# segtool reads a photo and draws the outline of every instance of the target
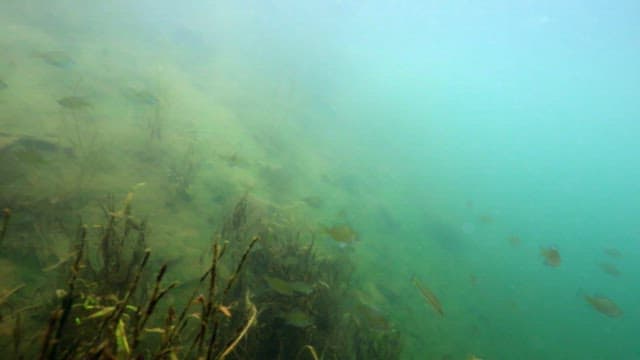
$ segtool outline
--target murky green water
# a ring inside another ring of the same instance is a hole
[[[639,111],[636,97],[640,93],[638,4],[628,1],[609,4],[600,1],[517,3],[507,1],[430,3],[414,1],[244,2],[129,2],[7,1],[0,6],[0,207],[12,209],[11,222],[0,248],[0,292],[5,295],[18,286],[31,289],[43,286],[49,269],[71,259],[70,235],[79,216],[90,226],[100,224],[109,193],[118,205],[131,192],[136,216],[150,224],[148,242],[158,260],[174,264],[176,279],[199,277],[212,236],[240,198],[248,194],[270,218],[272,229],[293,228],[314,235],[314,244],[329,256],[348,258],[355,268],[349,286],[358,305],[334,310],[344,317],[361,314],[372,328],[400,333],[404,359],[640,359],[638,293],[640,234],[637,221],[640,212]],[[310,294],[331,284],[303,284],[300,279],[254,278],[281,294]],[[273,316],[303,329],[315,324],[308,313],[297,308]],[[11,329],[3,324],[0,337],[11,338]],[[281,258],[284,267],[297,259]]]

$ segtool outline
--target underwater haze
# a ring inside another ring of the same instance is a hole
[[[346,256],[356,265],[350,284],[359,305],[384,316],[384,329],[400,335],[400,359],[640,359],[640,259],[640,20],[640,1],[353,1],[347,0],[185,1],[4,1],[0,12],[0,208],[13,208],[5,246],[13,233],[31,234],[57,215],[72,223],[82,211],[84,221],[101,216],[98,200],[108,193],[120,199],[135,188],[134,210],[146,216],[152,229],[150,247],[162,257],[198,257],[209,245],[211,230],[222,226],[219,218],[246,194],[285,214],[279,224],[294,223],[315,232],[317,246],[333,256]],[[40,277],[18,266],[15,253],[0,252],[0,293]],[[33,260],[37,269],[62,261],[68,250],[63,234],[51,235],[46,253]],[[188,278],[202,271],[186,260],[176,275]],[[20,217],[20,209],[43,204],[41,209]],[[356,313],[347,306],[340,314]]]

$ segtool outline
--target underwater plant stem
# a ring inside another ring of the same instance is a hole
[[[71,275],[68,284],[68,289],[67,294],[63,297],[61,306],[52,317],[49,325],[57,323],[57,328],[55,332],[53,340],[50,341],[51,345],[51,350],[49,354],[49,359],[55,359],[62,334],[72,308],[73,303],[75,286],[76,280],[79,274],[80,265],[84,252],[87,229],[86,225],[80,224],[78,230],[78,248],[76,258],[71,270]],[[43,348],[43,355],[46,354],[46,348]],[[47,340],[46,346],[48,349],[49,338]]]
[[[104,266],[103,267],[103,275],[107,275],[114,270],[112,264],[114,263],[111,258],[112,246],[111,240],[115,232],[114,228],[115,220],[115,216],[112,214],[110,214],[108,223],[104,231],[104,233],[100,241],[100,246],[101,254]]]
[[[224,251],[225,247],[220,248],[220,246],[217,241],[216,241],[213,247],[213,253],[212,264],[210,270],[210,275],[209,296],[207,300],[207,307],[206,316],[204,317],[205,321],[203,325],[206,326],[208,323],[211,312],[214,305],[213,300],[215,293],[215,284],[217,273],[217,263],[219,259]],[[217,322],[215,322],[211,334],[208,345],[207,355],[207,359],[211,358],[213,347],[217,334]],[[207,329],[203,327],[201,330],[202,334],[201,342],[198,353],[201,355],[202,353],[202,341],[204,338],[204,331]]]
[[[197,341],[198,347],[197,353],[200,358],[201,355],[207,328],[214,304],[215,285],[217,264],[220,254],[220,247],[216,240],[213,249],[213,254],[212,263],[208,273],[210,276],[208,296],[205,300],[204,311],[203,309],[200,329],[195,341]],[[215,340],[215,335],[211,337]]]
[[[13,346],[14,354],[15,354],[17,358],[19,354],[19,350],[22,340],[22,323],[21,314],[17,313],[15,317],[15,321],[14,328],[12,333],[13,341]]]
[[[25,284],[21,284],[3,294],[0,298],[0,305],[4,304],[10,296],[11,296],[26,286]]]
[[[229,343],[228,344],[225,349],[215,360],[224,360],[235,348],[242,339],[247,335],[248,329],[252,326],[256,319],[257,315],[257,310],[254,304],[249,302],[249,309],[250,313],[249,318],[244,326],[234,340]],[[248,301],[248,295],[247,298]]]
[[[242,256],[240,261],[235,271],[232,275],[226,287],[223,292],[221,302],[225,299],[230,289],[236,280],[246,260],[249,253],[252,249],[255,244],[259,239],[259,236],[254,236],[251,241],[249,245]]]
[[[304,350],[308,350],[309,354],[310,353],[314,360],[319,360],[319,358],[315,349],[312,345],[305,345],[300,351],[298,355],[300,355]],[[297,356],[296,359],[298,358]]]
[[[166,272],[167,268],[167,264],[164,264],[161,268],[157,276],[153,292],[151,298],[139,323],[134,329],[134,336],[132,348],[132,353],[136,348],[139,343],[139,335],[144,328],[149,318],[155,309],[156,306],[160,299],[171,289],[176,286],[176,283],[172,283],[169,287],[161,291],[160,288],[160,284]]]
[[[200,278],[197,286],[192,293],[190,297],[179,316],[176,323],[169,332],[162,346],[162,349],[169,348],[173,341],[182,331],[186,325],[186,319],[187,313],[194,301],[198,295],[199,289],[202,284],[211,273],[213,269],[209,268]],[[163,354],[159,353],[154,356],[154,358],[162,358]],[[217,258],[219,259],[224,251],[225,247],[223,246],[222,250]]]
[[[135,291],[140,278],[143,271],[147,263],[151,253],[151,249],[145,249],[145,255],[135,275],[134,279],[131,283],[129,288],[123,300],[119,302],[116,306],[115,310],[110,314],[112,315],[106,317],[100,326],[92,342],[92,347],[96,346],[98,342],[102,337],[105,330],[109,324],[115,324],[116,327],[120,320],[120,319],[126,308],[132,295]]]
[[[47,328],[43,337],[43,341],[42,346],[39,357],[39,360],[43,360],[46,359],[48,351],[51,345],[51,338],[53,334],[53,331],[59,319],[61,314],[61,310],[59,309],[53,312],[49,320]]]
[[[1,245],[3,241],[7,231],[11,214],[12,213],[10,208],[4,208],[2,212],[3,214],[2,227],[0,230],[0,245]]]
[[[122,315],[131,297],[135,291],[139,282],[142,273],[147,263],[151,253],[151,249],[145,249],[145,255],[139,268],[135,275],[133,282],[131,283],[130,287],[123,300],[119,305],[119,306],[114,312],[113,320],[117,323]]]

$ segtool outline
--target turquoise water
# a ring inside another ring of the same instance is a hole
[[[359,265],[357,285],[403,334],[405,359],[600,359],[638,359],[640,246],[640,162],[640,108],[636,97],[640,94],[640,3],[632,1],[446,2],[418,1],[337,1],[191,2],[180,5],[159,1],[79,3],[71,2],[8,1],[0,5],[0,81],[0,132],[59,137],[75,145],[74,138],[92,136],[85,154],[103,153],[100,165],[126,175],[109,178],[94,167],[69,167],[49,175],[36,173],[23,188],[3,182],[3,197],[16,190],[52,199],[72,191],[66,179],[76,179],[78,171],[96,174],[80,181],[87,194],[147,183],[140,208],[162,221],[164,214],[153,214],[166,190],[158,179],[167,175],[152,155],[165,151],[178,165],[196,149],[199,166],[185,196],[195,200],[179,206],[184,234],[204,233],[206,217],[223,206],[202,195],[211,187],[221,188],[220,202],[247,191],[284,208],[297,208],[304,197],[322,197],[324,206],[302,210],[298,215],[314,225],[348,221],[359,233],[360,241],[344,247]],[[603,296],[619,305],[621,316],[609,317],[588,304],[585,296]],[[445,316],[438,316],[411,281],[415,274],[439,299]],[[66,96],[81,96],[91,102],[91,109],[80,112],[62,108],[55,101]],[[546,265],[540,249],[555,247],[562,258],[558,267]],[[154,127],[162,130],[162,143],[148,138]],[[61,52],[72,60],[51,57],[52,51]],[[175,246],[194,249],[188,239]]]

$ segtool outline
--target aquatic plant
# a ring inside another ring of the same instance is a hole
[[[159,103],[155,103],[153,106],[153,114],[147,117],[146,127],[149,133],[149,141],[157,141],[161,140],[165,123],[164,118],[161,114],[161,108]]]
[[[171,202],[175,202],[176,200],[191,201],[191,196],[189,192],[191,186],[194,182],[202,164],[202,160],[197,152],[196,141],[190,141],[182,152],[178,152],[170,161],[168,172],[168,178],[171,188],[172,198]]]
[[[2,246],[3,241],[5,237],[9,224],[9,222],[11,215],[11,209],[9,208],[4,208],[2,212],[2,224],[0,228],[0,246]]]
[[[315,247],[313,233],[305,233],[293,227],[281,227],[273,223],[268,213],[274,209],[244,195],[230,211],[213,237],[209,264],[190,289],[177,282],[165,282],[169,265],[163,264],[154,274],[150,267],[151,249],[147,248],[147,224],[133,215],[132,206],[134,194],[129,192],[119,207],[110,196],[103,207],[104,224],[90,227],[82,223],[77,227],[72,256],[49,274],[61,274],[62,283],[53,281],[55,296],[44,296],[45,300],[33,311],[24,310],[10,317],[16,334],[8,343],[0,337],[0,344],[12,345],[15,358],[66,359],[80,358],[113,359],[147,358],[154,359],[224,359],[232,356],[239,359],[282,358],[398,358],[400,351],[399,335],[381,314],[372,314],[354,307],[350,287],[353,266],[348,257],[323,254]],[[1,298],[8,298],[24,287],[16,287]]]
[[[370,322],[358,308],[353,292],[352,275],[355,267],[347,252],[324,252],[316,246],[316,233],[302,227],[297,228],[294,223],[283,225],[277,220],[284,217],[278,210],[245,195],[236,205],[232,215],[223,226],[225,238],[236,239],[235,232],[255,232],[261,237],[260,247],[255,250],[239,285],[255,293],[254,302],[260,309],[260,329],[245,341],[243,350],[247,358],[299,358],[310,355],[315,358],[398,358],[400,351],[399,335],[387,322],[388,327],[372,326]],[[229,242],[232,251],[234,242]]]
[[[56,290],[58,300],[42,333],[40,346],[34,346],[40,336],[34,337],[24,345],[14,340],[15,355],[43,359],[72,358],[131,358],[153,354],[154,358],[176,357],[191,358],[223,359],[233,351],[255,322],[258,313],[248,294],[245,295],[246,321],[241,320],[242,309],[234,311],[233,320],[243,323],[238,332],[229,332],[219,316],[224,303],[248,258],[249,253],[259,238],[253,238],[240,259],[235,271],[227,281],[222,291],[216,291],[217,265],[226,247],[215,242],[212,264],[201,278],[198,286],[178,317],[172,306],[167,309],[164,319],[157,313],[159,303],[177,284],[162,285],[167,269],[166,264],[161,267],[152,283],[145,274],[151,254],[151,249],[145,248],[145,228],[143,223],[136,223],[131,213],[133,194],[129,193],[122,206],[116,210],[111,203],[104,208],[107,220],[100,228],[97,247],[93,248],[88,239],[91,228],[82,223],[77,229],[75,255],[67,275],[66,287]],[[209,283],[208,289],[198,296],[200,285]],[[199,304],[203,307],[201,313],[192,313],[192,308]],[[19,287],[1,297],[7,298],[23,287]],[[149,339],[150,334],[159,333],[162,339]],[[193,329],[198,329],[195,336],[185,335]]]

